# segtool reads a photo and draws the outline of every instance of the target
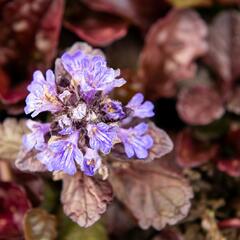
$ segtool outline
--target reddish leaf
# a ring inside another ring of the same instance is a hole
[[[240,229],[240,219],[238,218],[229,218],[231,219],[226,219],[219,222],[218,223],[218,227],[222,229],[227,228],[235,228]]]
[[[157,21],[151,28],[147,36],[144,48],[140,57],[140,69],[138,74],[139,78],[146,82],[147,92],[151,98],[164,97],[171,97],[175,95],[176,91],[176,85],[177,81],[188,78],[192,78],[194,76],[196,67],[193,61],[204,54],[207,49],[207,44],[205,40],[207,33],[207,27],[197,13],[191,10],[180,10],[178,11],[173,11],[166,17]]]
[[[192,87],[183,89],[180,93],[178,97],[177,110],[182,120],[189,124],[194,125],[204,125],[209,124],[214,121],[222,117],[225,111],[221,98],[217,91],[211,87],[205,86],[194,86]]]
[[[227,110],[230,112],[234,113],[238,115],[240,115],[240,103],[239,105],[240,99],[240,88],[238,88],[240,87],[236,88],[231,96],[228,101],[227,106]]]
[[[167,8],[167,4],[162,1],[154,0],[126,0],[122,1],[102,0],[97,0],[93,1],[83,0],[83,1],[87,6],[96,11],[100,11],[121,16],[128,19],[133,23],[143,28],[143,29],[147,29],[153,22],[166,12]]]
[[[232,87],[234,80],[240,76],[240,70],[239,66],[240,64],[239,60],[240,50],[240,43],[238,40],[240,36],[240,13],[237,11],[226,11],[219,14],[214,20],[210,28],[209,39],[209,51],[206,60],[209,64],[222,79],[222,86],[223,94],[228,94],[230,88]]]
[[[201,165],[209,161],[215,157],[218,151],[218,146],[215,144],[210,144],[207,142],[202,142],[195,139],[194,139],[190,130],[191,129],[187,129],[183,131],[177,136],[175,147],[176,149],[176,159],[179,165],[183,167],[196,167]]]
[[[112,166],[111,170],[110,179],[116,197],[126,205],[138,221],[141,228],[146,229],[152,226],[156,229],[160,230],[168,224],[172,225],[175,224],[186,216],[190,207],[190,198],[192,198],[192,191],[187,182],[182,176],[162,166],[160,161],[154,161],[150,163],[127,163],[120,165]]]
[[[240,157],[237,157],[235,158],[221,159],[217,161],[217,166],[220,171],[225,172],[230,176],[235,177],[239,177],[240,175]]]
[[[50,66],[53,58],[55,56],[61,24],[61,20],[63,11],[63,0],[56,0],[52,1],[48,0],[16,0],[14,1],[7,1],[2,4],[0,8],[2,15],[0,26],[1,31],[0,44],[1,57],[0,58],[0,67],[5,70],[5,74],[10,80],[12,84],[9,84],[4,92],[0,92],[0,100],[5,104],[14,104],[23,99],[24,99],[27,93],[26,87],[31,78],[32,72],[37,68],[44,69]]]
[[[63,182],[63,189],[61,195],[61,201],[63,205],[63,209],[66,215],[70,217],[73,221],[77,223],[82,227],[88,227],[94,224],[106,210],[107,205],[112,199],[112,191],[111,187],[108,182],[96,179],[93,177],[89,177],[81,173],[78,173],[73,176],[64,175]]]
[[[17,184],[4,182],[0,182],[0,200],[1,204],[0,211],[0,238],[10,239],[12,237],[19,235],[22,231],[22,220],[25,213],[31,206],[31,205],[27,198],[25,191],[19,186]]]
[[[126,22],[122,21],[122,20],[112,16],[86,16],[86,17],[78,22],[74,23],[71,23],[67,21],[64,22],[64,26],[69,30],[73,32],[80,38],[95,46],[105,46],[123,37],[127,34],[127,30],[128,26]]]

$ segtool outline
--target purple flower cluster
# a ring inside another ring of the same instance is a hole
[[[24,146],[27,151],[34,149],[37,151],[37,159],[47,166],[49,171],[62,171],[70,175],[74,175],[79,170],[90,176],[94,175],[101,166],[103,156],[109,154],[116,144],[123,144],[127,156],[130,158],[135,156],[140,159],[145,159],[148,155],[148,150],[153,146],[153,139],[147,133],[148,125],[145,123],[140,123],[133,127],[130,123],[134,119],[153,117],[153,104],[148,101],[144,101],[142,93],[137,93],[129,102],[125,107],[121,102],[111,99],[109,94],[114,88],[122,86],[126,81],[120,77],[120,71],[108,67],[105,58],[99,55],[87,54],[83,51],[77,50],[73,54],[67,53],[63,54],[60,61],[61,65],[65,72],[64,76],[57,76],[50,70],[47,71],[45,77],[40,71],[36,71],[33,75],[33,80],[28,89],[30,92],[26,100],[25,113],[35,117],[40,113],[47,111],[52,113],[51,123],[44,124],[30,120],[28,120],[28,126],[31,132],[24,136],[23,142]]]

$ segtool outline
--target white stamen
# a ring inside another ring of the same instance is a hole
[[[85,103],[79,103],[77,107],[73,109],[72,113],[72,117],[76,120],[80,120],[84,118],[86,115],[87,107]]]

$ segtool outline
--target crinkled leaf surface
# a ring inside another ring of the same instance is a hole
[[[98,222],[91,226],[87,228],[85,228],[81,227],[66,216],[62,213],[60,215],[59,222],[60,226],[59,227],[59,240],[78,240],[82,239],[87,240],[106,240],[108,239],[106,230],[104,226],[101,222]]]
[[[177,108],[178,113],[181,119],[187,123],[193,125],[205,125],[210,123],[222,117],[225,111],[225,109],[221,98],[218,92],[214,88],[206,86],[193,86],[195,87],[186,88],[181,91],[178,97]]]
[[[194,138],[192,133],[190,129],[186,129],[184,130],[178,134],[176,141],[175,147],[176,155],[176,159],[179,165],[183,167],[196,167],[201,165],[211,160],[217,155],[218,151],[218,146],[215,144],[210,143],[207,141],[200,141]]]
[[[24,217],[24,236],[26,240],[55,240],[57,236],[56,225],[57,225],[55,216],[48,213],[44,210],[39,208],[40,209],[35,208],[37,209],[32,209],[28,211]]]
[[[20,149],[22,142],[22,138],[23,134],[27,131],[25,124],[25,120],[24,122],[23,120],[18,122],[17,120],[12,118],[7,118],[0,126],[0,158],[4,160],[14,161],[16,158]]]
[[[206,40],[207,32],[207,28],[205,23],[195,11],[191,10],[181,10],[177,11],[173,10],[165,18],[161,19],[154,23],[147,34],[144,47],[140,57],[140,63],[138,77],[146,82],[147,91],[146,92],[151,98],[164,97],[171,97],[175,95],[177,81],[184,79],[192,78],[194,76],[196,67],[193,61],[207,52],[207,44]]]
[[[27,197],[26,193],[22,187],[16,184],[8,182],[0,182],[0,201],[1,205],[0,210],[0,239],[10,239],[11,237],[18,236],[22,231],[22,220],[25,213],[31,206],[31,205]]]
[[[93,177],[89,177],[81,173],[78,173],[73,176],[64,175],[63,182],[63,189],[61,195],[61,201],[63,205],[63,209],[65,214],[82,227],[88,227],[94,224],[106,210],[108,204],[112,199],[112,189],[108,182],[96,179]]]
[[[219,75],[222,80],[222,89],[224,94],[227,94],[230,87],[232,87],[233,81],[240,76],[239,60],[240,50],[240,41],[238,40],[240,36],[240,13],[237,11],[224,11],[217,15],[210,27],[209,34],[209,51],[206,60],[209,64],[215,71]]]
[[[125,204],[125,205],[132,213],[137,220],[141,228],[146,229],[152,226],[154,228],[159,230],[163,228],[168,224],[172,225],[175,224],[187,215],[190,207],[190,200],[193,196],[191,188],[183,177],[176,173],[162,166],[161,165],[161,160],[156,160],[150,163],[133,163],[120,166],[112,167],[110,176],[110,181],[113,187],[114,193],[117,198]]]
[[[160,158],[172,151],[173,147],[173,145],[172,141],[168,135],[165,131],[157,127],[153,122],[149,122],[148,133],[152,138],[154,142],[152,147],[149,151],[148,157],[143,161],[151,161],[157,158]],[[109,157],[113,160],[129,160],[129,159],[125,153],[123,146],[121,145],[122,146],[117,146],[111,153]],[[140,160],[138,159],[132,159],[131,157],[131,160]]]

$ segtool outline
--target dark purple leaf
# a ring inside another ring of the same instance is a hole
[[[176,159],[179,165],[183,167],[196,167],[201,165],[209,161],[215,157],[217,155],[218,151],[218,147],[216,144],[212,144],[205,141],[205,142],[200,141],[194,138],[190,129],[185,129],[180,133],[178,134],[175,145],[176,151]]]

